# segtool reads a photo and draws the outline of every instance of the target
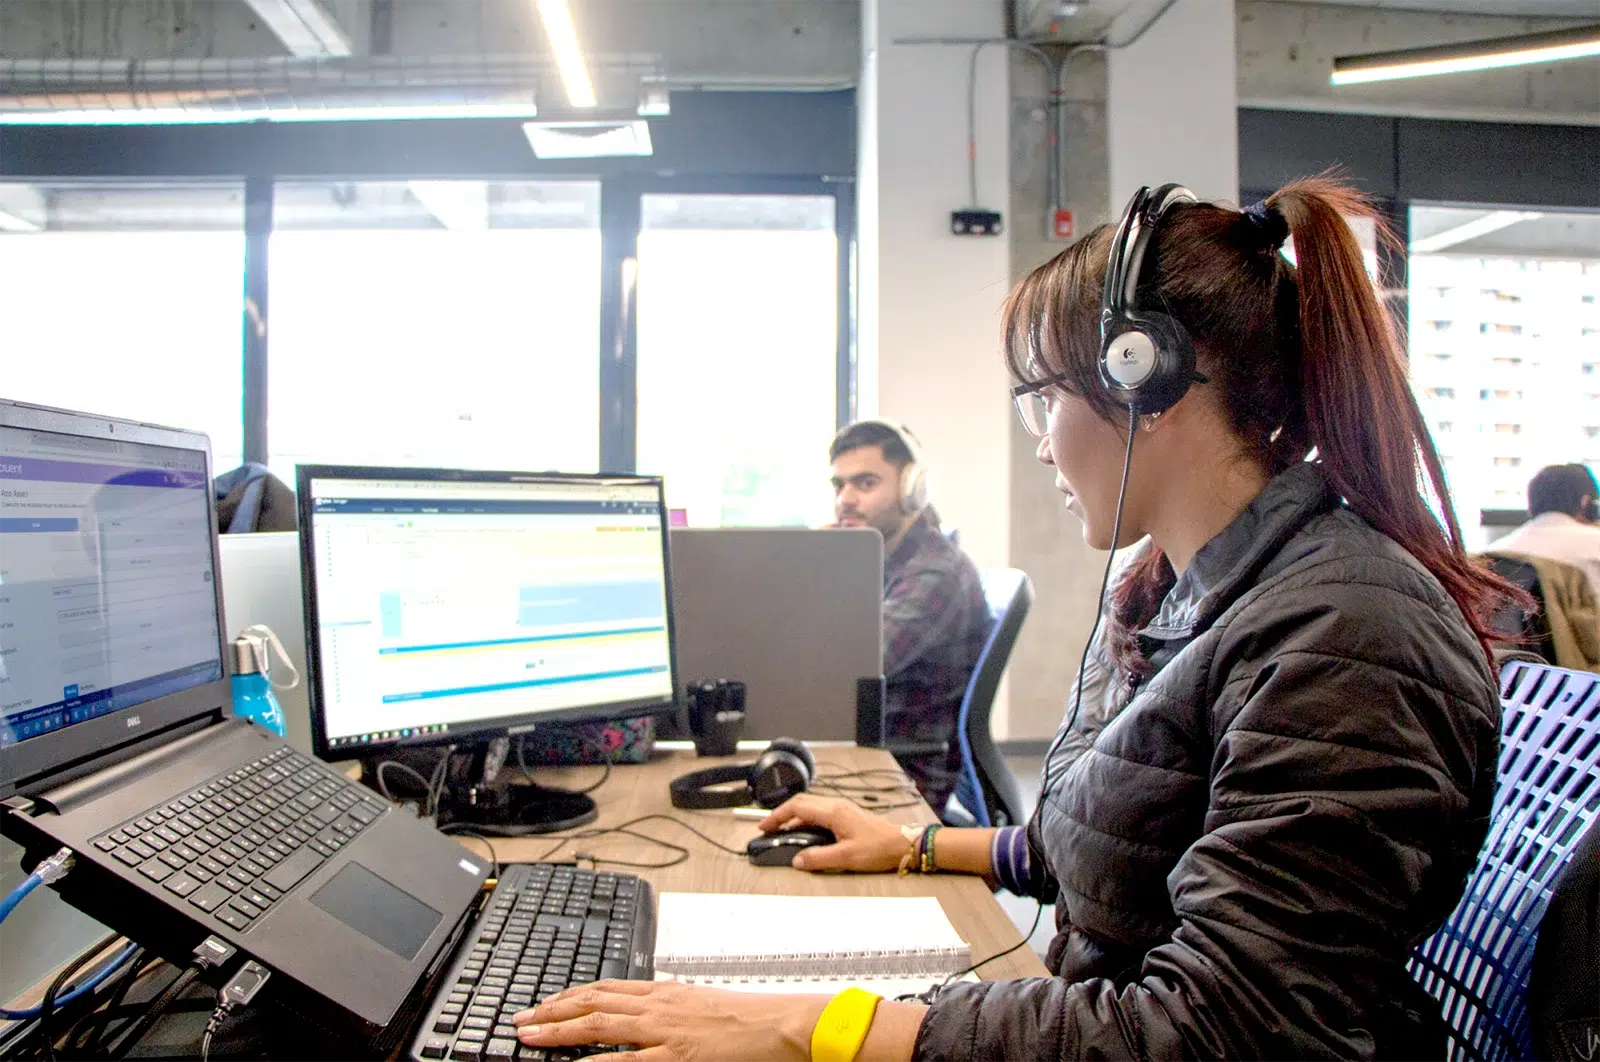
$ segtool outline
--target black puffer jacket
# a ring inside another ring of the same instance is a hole
[[[1441,1057],[1444,1047],[1437,1009],[1403,969],[1407,955],[1453,909],[1486,831],[1496,771],[1500,706],[1485,656],[1454,603],[1415,559],[1341,505],[1318,466],[1306,463],[1277,476],[1248,509],[1199,553],[1143,634],[1145,651],[1160,667],[1073,762],[1070,742],[1059,743],[1046,765],[1046,791],[1028,834],[1034,866],[1046,870],[1045,894],[1057,896],[1057,934],[1047,959],[1057,978],[951,986],[931,1008],[917,1039],[921,1059]]]

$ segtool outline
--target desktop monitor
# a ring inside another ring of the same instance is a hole
[[[594,818],[594,804],[585,796],[534,787],[500,785],[495,777],[511,739],[545,723],[604,720],[670,712],[675,702],[674,642],[662,481],[653,477],[300,465],[296,475],[313,749],[324,759],[362,758],[371,766],[411,745],[446,745],[469,750],[464,768],[440,761],[439,825],[457,822],[503,834],[567,828]]]

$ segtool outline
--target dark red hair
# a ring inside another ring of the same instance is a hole
[[[1410,387],[1400,334],[1365,271],[1360,248],[1346,218],[1372,218],[1382,239],[1393,239],[1370,202],[1342,182],[1322,177],[1293,182],[1266,200],[1289,223],[1297,264],[1291,265],[1244,213],[1212,204],[1179,205],[1167,215],[1150,249],[1137,304],[1162,308],[1185,325],[1196,344],[1202,369],[1219,390],[1233,432],[1272,475],[1315,453],[1331,484],[1355,513],[1405,548],[1436,578],[1459,607],[1486,652],[1497,638],[1490,617],[1517,592],[1466,555],[1438,456]],[[1122,425],[1126,411],[1106,393],[1098,378],[1100,298],[1113,232],[1103,225],[1024,278],[1009,297],[1003,314],[1006,359],[1018,381],[1065,373],[1065,386],[1106,419]],[[1113,658],[1129,674],[1147,674],[1151,667],[1138,652],[1134,632],[1150,622],[1175,577],[1162,551],[1151,549],[1123,574],[1105,618]],[[1429,493],[1437,500],[1444,524],[1428,506]]]

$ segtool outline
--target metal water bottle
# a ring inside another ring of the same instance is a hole
[[[260,635],[245,633],[233,640],[235,672],[231,680],[233,710],[237,715],[251,720],[281,737],[286,737],[285,717],[262,665],[266,657],[266,639]]]

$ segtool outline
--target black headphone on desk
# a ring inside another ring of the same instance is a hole
[[[1186,328],[1172,315],[1138,306],[1136,292],[1145,270],[1147,253],[1163,219],[1176,205],[1197,202],[1192,192],[1176,184],[1164,185],[1154,191],[1142,186],[1129,203],[1117,227],[1110,253],[1102,297],[1100,378],[1113,399],[1140,415],[1158,414],[1174,406],[1197,379],[1195,348]]]
[[[771,809],[807,789],[815,771],[815,762],[809,749],[800,741],[788,738],[776,738],[753,764],[735,764],[693,771],[670,782],[669,791],[673,806],[681,809],[704,810],[739,807],[753,803]],[[744,782],[742,786],[725,790],[712,788],[732,782]]]

